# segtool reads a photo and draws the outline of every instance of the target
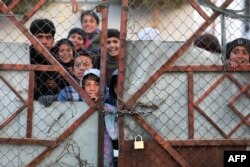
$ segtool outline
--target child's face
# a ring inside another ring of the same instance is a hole
[[[86,79],[86,81],[84,83],[83,87],[86,92],[92,100],[97,101],[99,93],[99,82],[93,81],[95,80]]]
[[[82,26],[83,30],[87,33],[92,33],[96,31],[98,26],[97,22],[93,16],[89,15],[85,15],[83,18],[82,22]]]
[[[108,38],[107,41],[107,51],[110,56],[114,57],[118,57],[119,53],[120,45],[120,41],[119,39],[115,37],[110,37],[112,38]]]
[[[67,63],[71,61],[73,58],[73,48],[67,44],[64,44],[60,45],[58,52],[58,57],[63,63]]]
[[[53,46],[54,42],[54,38],[52,34],[50,33],[39,33],[35,35],[35,36],[40,43],[46,48],[50,51]]]
[[[85,71],[85,70],[93,68],[93,64],[91,58],[81,55],[83,56],[80,56],[76,57],[75,62],[74,60],[73,73],[79,80],[82,78]]]
[[[84,43],[84,40],[82,36],[76,33],[71,35],[70,34],[69,39],[73,44],[75,48],[75,50],[80,50],[82,47]]]
[[[230,61],[231,66],[236,67],[241,65],[245,65],[249,64],[249,54],[246,48],[242,46],[237,46],[233,48],[230,54],[229,63]]]

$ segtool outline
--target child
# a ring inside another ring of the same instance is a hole
[[[96,102],[98,101],[99,90],[100,76],[100,70],[96,69],[89,69],[84,72],[84,73],[82,81],[82,87],[86,92],[91,99]],[[104,135],[104,166],[112,167],[113,165],[113,148],[111,140],[105,128]],[[58,97],[58,101],[81,101],[82,99],[78,93],[71,87],[68,87],[70,91],[66,92],[62,91],[60,92]]]
[[[226,57],[228,60],[229,66],[233,67],[234,68],[238,67],[242,65],[249,65],[250,57],[250,40],[243,38],[239,38],[232,41],[227,44],[227,50]]]
[[[73,43],[70,40],[66,39],[60,39],[56,44],[54,48],[54,52],[56,57],[62,66],[69,71],[72,72],[73,62],[74,62],[73,58],[75,57],[75,52]]]
[[[118,73],[118,69],[116,69],[113,73],[111,79],[109,91],[109,96],[105,101],[104,108],[105,112],[106,110],[104,118],[106,131],[107,131],[112,141],[112,143],[114,150],[118,150],[118,126],[116,117],[117,115],[117,89]],[[115,158],[115,166],[117,166],[117,161]]]
[[[95,38],[99,38],[97,36],[99,35],[100,31],[98,27],[100,21],[98,15],[93,11],[83,11],[80,18],[81,23],[83,31],[87,34],[85,45],[84,43],[83,48],[88,49],[90,45]]]
[[[198,47],[206,50],[212,53],[216,53],[221,54],[221,46],[218,39],[217,38],[217,37],[211,34],[207,33],[203,34],[196,38],[194,42],[194,45]]]
[[[84,75],[85,71],[91,69],[93,66],[93,62],[89,53],[84,50],[81,50],[83,51],[76,53],[78,54],[76,58],[74,60],[73,70],[73,74],[75,77],[78,83],[82,84],[83,86],[83,83],[80,83],[80,82]],[[59,101],[80,101],[81,99],[80,95],[76,91],[72,86],[68,86],[59,92],[57,99]],[[92,69],[91,71],[97,71],[93,69]]]
[[[77,54],[77,55],[74,62],[73,67],[73,72],[74,76],[76,76],[79,82],[81,80],[85,71],[85,70],[93,68],[94,62],[94,58],[93,58],[94,56],[89,52],[84,49],[79,50],[76,54]]]
[[[108,29],[107,36],[107,53],[106,68],[106,81],[108,88],[110,85],[110,80],[113,73],[118,67],[118,62],[120,47],[120,32],[116,29]]]
[[[30,27],[30,31],[37,39],[48,51],[52,52],[52,48],[54,43],[54,38],[56,31],[56,29],[52,21],[47,19],[36,19],[31,23]],[[37,101],[39,97],[45,95],[54,95],[58,93],[59,89],[58,85],[55,80],[56,75],[57,77],[57,72],[53,71],[35,71],[35,78],[34,99]],[[37,51],[35,46],[31,45],[30,48],[30,62],[31,64],[42,65],[50,65],[50,63],[43,55],[43,54]]]
[[[85,44],[86,40],[86,35],[84,31],[80,28],[72,28],[69,32],[67,39],[69,39],[73,44],[76,51],[78,51],[82,49],[84,44]]]
[[[74,59],[73,64],[72,75],[79,84],[83,76],[84,72],[88,69],[94,68],[93,67],[93,60],[90,53],[83,49],[81,51],[77,52],[76,56]],[[38,100],[40,103],[47,107],[51,105],[54,101],[58,100],[59,101],[77,101],[81,100],[81,98],[79,94],[77,93],[73,87],[68,85],[60,91],[58,95],[55,95],[41,96]]]

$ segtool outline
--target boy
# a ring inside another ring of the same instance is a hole
[[[86,40],[86,35],[84,31],[80,28],[72,28],[69,32],[67,39],[69,39],[73,44],[76,51],[78,51],[82,49],[84,44],[85,44]]]
[[[30,31],[37,39],[41,44],[51,52],[54,42],[54,38],[56,30],[54,25],[53,22],[47,19],[36,19],[31,23],[30,27]],[[59,89],[57,84],[54,79],[57,74],[57,73],[53,71],[47,72],[39,71],[35,71],[35,80],[34,99],[37,100],[40,96],[45,95],[53,95],[58,93]],[[50,65],[49,61],[42,55],[42,53],[37,52],[34,46],[32,44],[30,47],[30,63],[32,64],[45,65]]]
[[[79,84],[81,80],[85,71],[88,69],[94,68],[93,67],[93,59],[91,54],[85,50],[83,49],[81,49],[78,53],[77,51],[77,56],[74,58],[72,71],[72,75]],[[40,103],[47,107],[51,105],[54,101],[58,100],[59,101],[80,101],[81,99],[80,95],[78,94],[72,86],[66,86],[64,89],[60,90],[59,95],[52,95],[42,96],[38,99]]]
[[[110,85],[110,80],[113,73],[118,67],[118,62],[120,47],[120,32],[116,29],[108,29],[107,36],[107,53],[106,68],[106,81],[108,88]]]
[[[232,41],[227,44],[227,50],[226,57],[228,60],[229,66],[230,66],[234,68],[238,67],[242,65],[249,65],[250,57],[250,40],[243,38],[238,38]]]
[[[91,98],[92,99],[95,101],[97,101],[98,100],[99,88],[100,71],[97,69],[89,69],[84,72],[82,82],[82,87]],[[78,92],[71,86],[67,86],[69,87],[66,87],[62,90],[60,92],[57,98],[58,101],[81,101],[82,99]]]
[[[74,62],[73,73],[74,75],[77,79],[79,82],[82,78],[82,86],[84,89],[85,80],[84,76],[88,75],[85,73],[88,71],[90,72],[88,73],[96,74],[97,77],[100,77],[100,71],[97,69],[86,68],[86,65],[87,61],[86,61],[88,58],[82,55],[78,55],[80,56],[77,56]],[[57,100],[60,101],[81,101],[82,98],[81,97],[77,91],[71,86],[68,86],[66,87],[60,91],[57,97]],[[90,87],[91,88],[98,85],[98,92],[99,94],[99,78],[92,79],[95,77],[93,77],[89,79],[91,80],[87,82],[86,86],[86,90],[85,90],[90,96],[92,98],[96,101],[98,100],[98,94],[94,94],[92,91],[93,90],[88,88]],[[91,63],[89,67],[94,66]],[[87,92],[88,90],[89,92],[89,93]],[[94,81],[96,82],[93,82]],[[93,84],[94,83],[96,84]]]

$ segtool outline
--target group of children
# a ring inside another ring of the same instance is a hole
[[[80,17],[82,28],[71,28],[67,37],[55,42],[54,39],[56,29],[52,21],[47,19],[37,19],[32,22],[30,26],[30,31],[37,39],[53,56],[60,64],[64,68],[68,71],[80,86],[84,89],[87,94],[93,101],[97,102],[99,94],[100,74],[100,33],[101,32],[98,28],[99,22],[99,16],[93,11],[84,11]],[[116,86],[118,71],[117,73],[118,63],[118,57],[120,46],[120,38],[119,40],[120,32],[116,29],[108,29],[107,36],[107,47],[106,74],[107,95],[104,106],[108,113],[104,115],[105,120],[104,143],[104,167],[110,167],[114,166],[113,155],[113,147],[112,140],[118,140],[118,130],[116,120]],[[50,106],[55,101],[80,101],[84,100],[74,88],[69,84],[67,80],[62,77],[58,71],[35,71],[34,99],[39,101],[43,106]],[[51,65],[44,55],[38,51],[38,46],[30,45],[30,63],[38,65]]]

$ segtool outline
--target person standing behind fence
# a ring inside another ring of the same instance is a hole
[[[73,78],[80,84],[78,85],[82,84],[80,82],[82,79],[84,72],[88,69],[94,68],[93,67],[93,60],[90,53],[83,49],[81,51],[77,52],[76,56],[74,59],[72,73]],[[58,100],[59,101],[80,101],[81,99],[81,98],[78,92],[71,86],[67,86],[61,90],[60,91],[58,95],[46,95],[39,97],[38,101],[43,105],[47,107],[51,105],[54,101]]]
[[[97,102],[99,98],[99,94],[100,74],[100,70],[96,69],[88,69],[84,72],[82,80],[82,87],[90,98],[95,102]],[[105,127],[104,134],[104,167],[113,167],[113,149],[112,142]],[[61,91],[57,99],[59,101],[82,101],[82,99],[80,95],[79,95],[77,91],[71,87],[65,87],[67,88],[71,88],[66,91]]]
[[[98,26],[99,26],[100,21],[98,16],[94,11],[90,10],[91,11],[83,11],[80,18],[81,24],[84,31],[86,35],[86,41],[83,46],[83,48],[88,50],[90,52],[95,54],[96,55],[94,64],[94,68],[96,68],[100,69],[100,45],[101,47],[100,41],[101,43],[100,36],[100,32],[101,32]]]
[[[71,74],[72,74],[73,65],[74,61],[74,58],[76,54],[75,52],[73,43],[69,40],[64,38],[56,42],[56,44],[53,49],[53,52],[55,56],[61,65]],[[58,73],[58,75],[56,78],[56,82],[57,82],[59,86],[59,90],[63,89],[64,87],[69,86],[69,84],[67,80]]]
[[[108,132],[110,139],[111,137],[113,147],[116,152],[118,152],[118,132],[117,113],[117,92],[118,74],[118,69],[116,69],[113,73],[111,78],[109,91],[109,95],[107,99],[105,101],[104,106],[105,114],[104,119],[106,131]],[[114,159],[114,162],[115,166],[118,166],[117,158],[117,154]]]
[[[244,65],[250,65],[250,40],[243,38],[238,38],[234,40],[228,43],[227,42],[226,58],[228,61],[229,66],[235,68]]]
[[[98,27],[100,22],[98,15],[93,11],[83,11],[80,18],[81,24],[83,29],[86,34],[86,41],[83,46],[83,48],[88,49],[92,42],[97,38],[99,38],[100,30]]]
[[[86,41],[86,35],[84,31],[80,28],[73,28],[69,31],[67,39],[69,39],[73,44],[76,51],[78,51],[82,49]]]
[[[120,32],[116,29],[108,29],[107,36],[107,52],[106,69],[106,81],[108,88],[110,85],[110,81],[113,73],[118,67],[118,62],[120,47]]]
[[[206,34],[203,34],[196,38],[194,42],[194,45],[198,47],[206,50],[212,53],[216,53],[221,54],[222,48],[221,50],[221,46],[218,39],[213,35],[208,33],[204,33]]]
[[[52,21],[51,21],[47,19],[36,19],[31,23],[30,27],[30,31],[37,39],[47,50],[51,52],[54,42],[54,38],[56,31],[55,27]],[[35,71],[35,78],[34,99],[37,100],[40,96],[45,95],[52,95],[57,94],[59,90],[58,85],[55,81],[54,78],[56,76],[56,72],[52,71],[45,72],[43,71]],[[49,61],[40,53],[37,51],[33,45],[31,45],[30,48],[30,62],[31,64],[42,65],[50,65]]]

